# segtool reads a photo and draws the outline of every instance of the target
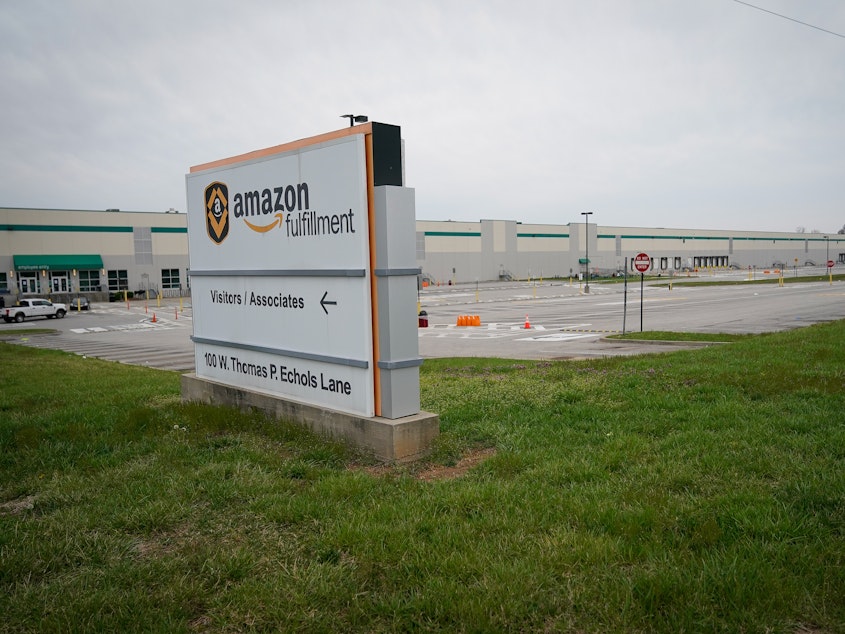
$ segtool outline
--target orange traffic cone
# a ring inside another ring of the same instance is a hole
[[[156,314],[154,313],[153,312],[152,323],[156,323],[157,321]]]
[[[530,329],[531,327],[528,315],[526,315],[524,327],[524,329]]]

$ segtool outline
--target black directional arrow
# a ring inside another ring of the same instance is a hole
[[[327,290],[320,301],[320,304],[326,314],[328,314],[328,309],[327,311],[326,305],[337,305],[336,301],[326,300],[327,294]]]

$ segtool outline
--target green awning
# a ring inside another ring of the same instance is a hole
[[[80,270],[103,269],[103,262],[100,255],[14,255],[13,260],[15,271],[63,270],[68,271],[75,269]]]

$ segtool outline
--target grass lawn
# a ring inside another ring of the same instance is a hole
[[[773,273],[765,276],[757,270],[754,279],[734,280],[717,279],[707,280],[707,274],[701,274],[700,281],[694,280],[688,280],[682,276],[678,276],[661,284],[655,284],[655,286],[670,286],[670,282],[673,287],[690,286],[725,286],[767,284],[781,284],[780,276]],[[845,281],[845,274],[840,273],[834,274],[824,274],[793,276],[791,272],[784,271],[782,278],[784,284],[830,282],[838,282]],[[646,277],[651,280],[662,279],[657,277]]]
[[[726,286],[772,284],[780,284],[781,275],[774,273],[774,268],[767,274],[761,269],[756,269],[753,275],[753,279],[743,278],[726,279],[713,277],[709,272],[703,271],[687,275],[680,273],[674,275],[662,275],[646,274],[643,279],[656,287],[675,287],[692,286],[696,287],[707,286]],[[845,281],[845,273],[822,273],[811,275],[794,276],[791,270],[783,272],[783,284],[837,282]],[[602,276],[590,280],[590,284],[622,284],[626,281],[624,277],[607,278]],[[629,285],[640,284],[640,274],[629,273],[626,280]]]
[[[747,334],[725,333],[711,333],[660,331],[645,331],[641,332],[631,332],[624,334],[613,334],[606,337],[607,339],[630,340],[685,342],[720,343],[733,342],[753,337],[755,335]]]
[[[0,632],[264,632],[291,631],[326,632],[759,632],[811,634],[845,632],[845,320],[789,332],[755,336],[700,350],[592,361],[535,362],[481,359],[427,360],[421,370],[423,408],[441,415],[441,436],[431,459],[414,465],[386,466],[261,415],[180,402],[178,374],[0,343]]]

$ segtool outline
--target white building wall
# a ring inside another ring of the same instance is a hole
[[[443,283],[485,281],[512,277],[520,279],[543,277],[565,277],[582,271],[588,239],[591,270],[607,274],[624,268],[638,252],[645,252],[654,259],[656,269],[672,273],[689,268],[723,265],[762,269],[783,266],[823,265],[828,257],[845,264],[845,235],[609,226],[573,222],[565,225],[495,220],[468,222],[417,220],[418,263],[424,274]],[[103,284],[109,270],[126,270],[130,290],[137,290],[147,283],[153,288],[161,288],[161,269],[178,269],[183,290],[188,288],[187,215],[135,212],[0,208],[0,292],[5,275],[6,290],[15,291],[14,255],[98,254],[103,258]],[[152,245],[152,264],[137,263],[133,229],[150,228]]]
[[[178,269],[179,280],[186,289],[188,266],[186,216],[182,214],[134,212],[0,208],[0,289],[16,296],[20,291],[19,284],[21,272],[15,271],[14,256],[99,255],[104,265],[99,272],[99,283],[106,291],[109,271],[125,271],[130,291],[145,287],[162,290],[162,269]],[[138,227],[150,231],[152,262],[140,262],[135,250],[135,231]],[[79,290],[79,271],[68,271],[69,294]],[[51,290],[47,281],[51,274],[45,271],[39,274],[40,287],[38,293],[45,294]]]

